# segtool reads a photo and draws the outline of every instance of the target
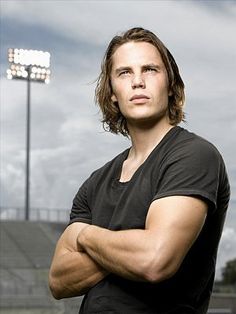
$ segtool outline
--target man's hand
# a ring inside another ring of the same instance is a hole
[[[86,236],[86,229],[91,228],[92,225],[88,225],[90,224],[86,225],[83,229],[82,228],[78,234],[76,244],[77,242],[77,248],[79,252],[85,252],[85,250],[82,243],[83,243],[83,238],[87,237]]]

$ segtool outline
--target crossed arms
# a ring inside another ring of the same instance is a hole
[[[149,208],[146,220],[145,229],[136,229],[117,231],[113,231],[92,225],[78,222],[74,223],[67,227],[57,243],[49,274],[49,285],[53,295],[57,299],[82,295],[111,272],[128,279],[136,281],[146,281],[154,283],[164,280],[174,275],[178,269],[187,253],[199,234],[204,224],[207,213],[207,204],[198,198],[181,196],[171,196],[154,201]]]

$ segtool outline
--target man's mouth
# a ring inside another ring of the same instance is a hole
[[[142,94],[138,95],[133,95],[130,99],[130,101],[139,100],[140,98],[140,100],[144,99],[148,99],[150,98],[146,95]]]

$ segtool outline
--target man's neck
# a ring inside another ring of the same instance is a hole
[[[146,159],[147,157],[151,152],[160,142],[163,138],[173,126],[168,121],[164,120],[155,125],[150,128],[140,128],[136,126],[129,126],[129,131],[131,139],[132,145],[128,158],[134,159],[138,161],[139,160],[141,161]]]

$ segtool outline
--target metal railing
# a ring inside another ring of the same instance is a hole
[[[232,314],[232,310],[227,308],[228,309],[224,308],[222,309],[209,309],[207,313],[208,314]]]
[[[38,208],[31,208],[30,211],[29,220],[32,221],[36,221],[57,222],[68,222],[69,220],[69,216],[70,210],[60,209]],[[25,219],[25,209],[21,207],[18,208],[14,207],[0,207],[0,220],[7,220],[24,221]]]

